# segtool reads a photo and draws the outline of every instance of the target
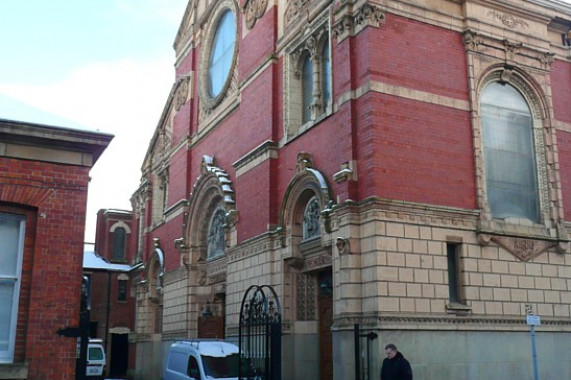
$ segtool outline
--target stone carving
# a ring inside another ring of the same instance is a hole
[[[464,45],[466,50],[476,50],[483,42],[483,40],[479,34],[470,30],[466,30],[463,36]]]
[[[502,40],[504,48],[507,61],[515,59],[514,58],[516,53],[518,53],[521,49],[523,45],[521,42],[518,43],[510,41],[507,39]]]
[[[303,171],[307,168],[312,168],[313,166],[313,162],[311,154],[306,152],[299,152],[297,158],[296,172],[298,173]]]
[[[284,22],[286,30],[293,22],[302,19],[301,14],[305,11],[309,9],[312,2],[317,0],[290,0],[287,6],[284,17]]]
[[[497,236],[491,236],[490,240],[496,243],[511,253],[522,261],[528,261],[531,259],[536,257],[548,249],[557,245],[556,242],[536,240]]]
[[[310,199],[305,208],[303,218],[303,240],[305,240],[320,236],[320,216],[321,212],[318,198],[315,196]]]
[[[209,228],[208,236],[208,240],[207,257],[210,258],[218,257],[224,254],[226,244],[225,241],[225,228],[226,212],[224,208],[218,208],[214,213],[211,220]]]
[[[365,28],[369,26],[377,28],[385,21],[385,14],[376,6],[367,2],[366,1],[363,5],[353,12],[343,16],[337,21],[333,28],[333,36],[340,42],[349,36],[353,36],[361,32]]]
[[[310,271],[312,270],[326,267],[331,266],[332,262],[332,258],[331,255],[327,254],[322,254],[320,255],[315,257],[309,258],[305,260],[304,265],[303,271]]]
[[[539,59],[543,68],[547,70],[549,70],[551,66],[551,65],[554,61],[554,58],[555,54],[550,52],[546,52],[546,53],[540,55]]]
[[[203,286],[207,284],[207,279],[206,272],[202,270],[200,270],[197,274],[197,281],[198,285]]]
[[[349,240],[341,237],[337,237],[336,240],[336,246],[340,255],[346,255],[351,254],[350,249],[350,245]]]
[[[262,18],[265,13],[268,4],[268,0],[246,0],[246,1],[242,9],[246,26],[248,29],[252,29],[257,21],[257,20]]]
[[[502,24],[512,29],[517,27],[525,29],[529,27],[528,23],[522,19],[515,16],[509,14],[505,14],[492,10],[488,11],[488,16],[489,16],[502,22]]]
[[[384,13],[380,11],[380,9],[368,3],[366,3],[359,8],[357,12],[354,16],[354,20],[356,25],[367,26],[371,26],[378,27],[385,18]]]
[[[181,78],[180,82],[176,90],[174,98],[174,106],[176,111],[179,111],[186,102],[188,97],[189,91],[189,87],[190,75],[185,77]]]

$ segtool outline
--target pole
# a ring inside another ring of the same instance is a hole
[[[531,331],[530,329],[532,348],[532,358],[533,362],[534,380],[539,380],[538,373],[537,356],[535,340],[535,326],[531,324]]]
[[[359,339],[360,335],[359,326],[360,325],[356,324],[354,326],[354,344],[355,366],[355,380],[360,380],[360,354]]]

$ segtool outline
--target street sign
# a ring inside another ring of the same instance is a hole
[[[536,315],[526,315],[526,320],[528,325],[536,326],[541,325],[541,323],[540,316]]]

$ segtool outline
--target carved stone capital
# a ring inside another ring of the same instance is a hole
[[[466,30],[464,33],[463,38],[464,45],[466,50],[469,51],[473,51],[477,50],[479,46],[483,43],[483,39],[482,38],[479,34],[475,32],[470,30]]]
[[[348,37],[353,36],[361,32],[365,27],[373,27],[378,28],[385,20],[385,15],[379,7],[368,2],[366,2],[356,9],[349,10],[347,14],[340,15],[333,27],[333,34],[339,43]]]

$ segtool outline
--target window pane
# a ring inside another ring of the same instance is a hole
[[[118,280],[118,298],[117,296],[118,301],[126,301],[127,297],[127,281],[125,280]]]
[[[455,302],[460,302],[458,289],[459,285],[457,276],[458,272],[456,254],[457,245],[453,244],[447,243],[447,255],[448,273],[449,289],[449,293],[450,301]]]
[[[323,112],[325,112],[327,106],[330,100],[331,96],[331,88],[330,77],[331,73],[330,54],[329,42],[328,39],[325,43],[322,53],[322,90],[323,108]]]
[[[125,259],[125,238],[126,232],[124,228],[120,227],[116,228],[113,234],[113,259],[120,260]]]
[[[235,37],[236,32],[233,12],[228,10],[224,13],[219,22],[212,44],[212,48],[209,62],[208,75],[210,96],[215,97],[219,95],[228,77],[233,58],[234,51]]]
[[[311,106],[313,98],[313,64],[308,54],[304,60],[302,71],[302,123],[308,122],[311,118]]]
[[[499,218],[516,217],[529,219],[533,221],[539,221],[539,207],[535,158],[532,130],[532,120],[529,108],[522,95],[512,86],[493,83],[486,87],[483,93],[481,102],[485,168],[486,172],[486,185],[488,202],[493,216]]]
[[[10,334],[12,331],[11,326],[14,304],[13,300],[14,294],[15,281],[11,280],[0,280],[0,353],[4,351],[5,352],[9,350]],[[0,355],[1,358],[4,355]]]
[[[18,277],[18,265],[20,233],[20,225],[23,218],[19,216],[10,214],[0,214],[0,242],[3,242],[0,246],[0,276]]]
[[[225,246],[225,223],[226,213],[224,208],[220,208],[215,211],[212,217],[209,229],[208,240],[208,246],[207,257],[212,258],[220,256],[224,254]]]
[[[309,201],[306,206],[304,211],[303,220],[303,229],[302,238],[303,240],[310,239],[315,237],[320,236],[320,216],[321,212],[319,202],[316,196],[313,196]]]

